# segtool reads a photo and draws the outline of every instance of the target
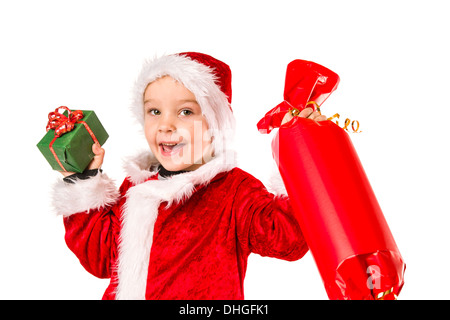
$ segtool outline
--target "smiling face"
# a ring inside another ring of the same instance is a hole
[[[145,136],[151,150],[159,162],[166,170],[173,171],[185,170],[189,171],[197,169],[211,157],[211,138],[208,131],[208,125],[199,105],[193,93],[169,76],[165,76],[149,84],[144,93],[145,127],[144,125]]]

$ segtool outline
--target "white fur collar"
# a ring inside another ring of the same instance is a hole
[[[167,201],[169,206],[191,196],[196,186],[209,183],[217,174],[231,170],[236,166],[235,157],[227,158],[219,156],[210,161],[194,171],[180,174],[164,180],[146,180],[156,173],[155,167],[157,163],[151,153],[148,152],[128,160],[125,168],[130,179],[136,185],[128,190],[126,202],[123,210],[121,231],[119,244],[118,277],[119,281],[116,294],[116,299],[145,299],[145,295],[150,254],[153,237],[153,229],[158,213],[158,209],[161,203]]]

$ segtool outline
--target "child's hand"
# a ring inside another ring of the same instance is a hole
[[[99,169],[102,165],[105,153],[105,149],[101,148],[100,144],[96,143],[92,145],[92,150],[94,154],[95,155],[93,160],[91,162],[87,168],[89,170],[95,169]]]
[[[325,115],[321,115],[318,111],[313,111],[313,109],[309,107],[307,107],[300,112],[298,116],[305,118],[311,119],[317,121],[324,121],[328,119]],[[288,122],[294,117],[291,113],[291,111],[287,112],[282,121],[282,125]]]
[[[87,169],[90,170],[95,169],[99,169],[102,165],[105,153],[105,150],[98,144],[96,143],[92,145],[92,150],[94,154],[94,157],[90,164],[88,165]],[[66,177],[76,173],[74,172],[64,172],[60,171],[63,176]]]

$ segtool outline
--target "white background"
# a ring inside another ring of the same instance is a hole
[[[360,121],[363,132],[351,136],[379,202],[406,263],[405,285],[399,299],[450,299],[448,277],[450,233],[449,202],[449,126],[450,48],[448,41],[450,26],[446,1],[227,1],[16,1],[0,2],[0,60],[1,152],[0,299],[100,299],[108,282],[89,275],[65,245],[62,218],[55,215],[50,206],[51,186],[61,175],[52,171],[35,146],[45,132],[47,114],[58,106],[95,110],[111,137],[105,145],[107,153],[103,169],[120,184],[124,177],[122,158],[146,146],[128,108],[130,100],[130,89],[144,59],[156,55],[186,51],[204,52],[228,63],[233,71],[233,107],[237,122],[238,149],[241,167],[264,181],[273,165],[270,148],[271,137],[257,133],[256,124],[263,115],[282,100],[286,65],[293,59],[312,60],[337,72],[341,79],[340,86],[324,104],[322,110],[325,115],[337,113]],[[302,259],[293,263],[251,255],[245,285],[246,299],[328,299],[310,253]]]

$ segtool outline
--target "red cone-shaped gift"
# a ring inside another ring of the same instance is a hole
[[[311,101],[320,106],[337,87],[339,80],[338,75],[330,70],[313,62],[301,60],[295,60],[288,64],[283,102],[269,112],[258,124],[259,131],[266,134],[273,129],[279,127],[272,144],[273,155],[276,161],[298,220],[322,278],[328,295],[330,299],[392,299],[397,297],[403,285],[405,265],[348,133],[331,121],[318,121],[297,117],[280,127],[284,115],[291,107],[301,110]]]

